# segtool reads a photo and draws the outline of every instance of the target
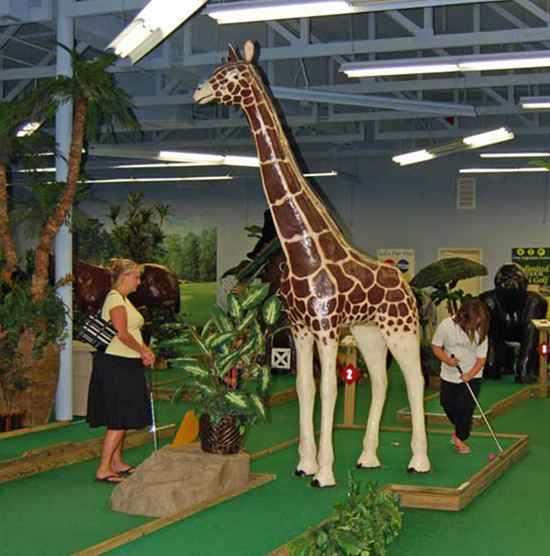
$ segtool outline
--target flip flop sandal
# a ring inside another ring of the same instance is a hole
[[[117,474],[113,474],[115,475],[111,475],[101,478],[96,477],[95,480],[96,482],[100,482],[112,484],[119,484],[123,479]]]
[[[126,477],[131,475],[135,472],[136,468],[133,466],[131,466],[126,469],[119,471],[118,472],[119,475],[123,477]]]

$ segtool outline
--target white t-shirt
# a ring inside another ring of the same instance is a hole
[[[130,301],[130,300],[121,295],[118,291],[113,289],[108,294],[104,302],[102,309],[101,316],[104,320],[111,321],[110,312],[114,307],[121,306],[125,306],[127,317],[127,328],[129,333],[139,344],[143,344],[141,329],[144,323],[143,317]],[[140,358],[140,354],[127,346],[115,335],[105,351],[106,354],[130,358]]]
[[[443,348],[448,355],[454,355],[460,362],[461,370],[465,373],[472,369],[477,359],[486,358],[488,349],[488,341],[487,336],[482,343],[478,345],[479,337],[478,331],[474,336],[474,342],[471,342],[467,334],[463,331],[459,325],[455,323],[452,317],[448,317],[441,322],[437,328],[432,340],[432,345]],[[447,382],[462,383],[458,369],[442,362],[440,377]],[[481,378],[483,374],[483,368],[473,377],[476,378]]]

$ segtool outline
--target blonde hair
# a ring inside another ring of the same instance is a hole
[[[122,276],[129,273],[136,271],[140,271],[140,265],[134,261],[129,259],[119,258],[114,258],[110,260],[109,269],[111,276],[111,282],[114,287]]]

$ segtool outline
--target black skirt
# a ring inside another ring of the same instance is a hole
[[[87,420],[91,427],[105,426],[112,430],[119,430],[140,429],[150,425],[152,421],[148,392],[143,365],[141,359],[123,357],[96,352],[93,357],[93,365],[88,397]]]

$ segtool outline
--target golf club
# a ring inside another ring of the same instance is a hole
[[[492,428],[473,391],[469,383],[470,382],[465,382],[466,385],[484,421],[496,444],[500,453],[504,451],[495,434]],[[455,365],[461,376],[464,374],[459,364]],[[453,354],[450,356],[454,358]]]

